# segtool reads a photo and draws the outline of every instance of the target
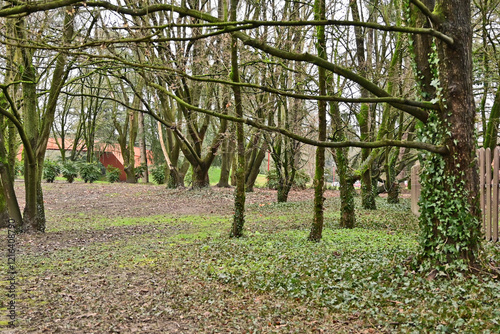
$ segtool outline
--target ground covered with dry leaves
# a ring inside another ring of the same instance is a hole
[[[18,267],[20,283],[18,287],[17,308],[19,323],[16,333],[175,333],[326,332],[349,331],[356,319],[344,319],[321,309],[311,309],[299,302],[270,294],[257,292],[211,281],[196,276],[190,265],[197,260],[188,252],[203,238],[228,230],[233,205],[233,190],[215,188],[198,191],[186,189],[167,189],[163,186],[136,184],[93,184],[56,182],[52,184],[44,184],[44,196],[47,219],[47,230],[45,234],[22,235],[18,237]],[[259,189],[247,196],[248,204],[269,205],[276,200],[276,192]],[[312,199],[312,191],[292,192],[290,201],[300,201]],[[23,201],[23,185],[19,183],[17,188],[19,199]]]
[[[228,238],[233,209],[233,189],[212,188],[203,190],[169,189],[159,185],[98,183],[94,184],[56,182],[43,185],[47,222],[46,234],[18,235],[16,263],[18,274],[16,305],[18,325],[12,333],[368,333],[456,331],[467,329],[495,332],[499,328],[500,312],[491,301],[500,290],[497,280],[483,281],[479,291],[459,292],[471,288],[454,282],[442,286],[413,277],[404,265],[404,259],[417,249],[416,219],[410,215],[407,201],[395,208],[385,206],[383,199],[378,202],[382,209],[374,212],[357,210],[358,228],[350,231],[340,230],[336,226],[339,205],[336,191],[327,191],[325,237],[321,244],[311,244],[305,241],[312,218],[312,190],[293,191],[288,204],[277,204],[275,191],[260,189],[247,195],[246,236],[241,241]],[[23,198],[22,182],[17,182],[18,197]],[[490,251],[490,256],[499,256],[494,246]],[[5,313],[5,300],[0,307]]]

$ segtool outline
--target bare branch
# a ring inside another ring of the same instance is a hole
[[[219,113],[209,110],[197,107],[190,104],[175,95],[167,90],[163,86],[150,82],[147,83],[147,84],[162,91],[167,95],[174,99],[181,105],[188,109],[230,121],[247,124],[253,127],[272,132],[280,133],[288,137],[309,145],[334,148],[347,147],[373,148],[394,146],[395,147],[405,147],[419,149],[441,154],[445,154],[448,153],[448,149],[444,146],[439,146],[426,143],[401,141],[397,140],[383,140],[371,142],[355,142],[351,141],[333,142],[323,142],[304,137],[283,128],[265,125],[246,117],[240,118],[233,116]],[[165,121],[161,122],[165,125]]]

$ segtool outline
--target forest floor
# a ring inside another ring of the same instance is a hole
[[[357,223],[366,228],[344,232],[335,226],[339,207],[337,191],[326,191],[325,234],[323,243],[313,245],[305,241],[312,218],[313,190],[291,191],[289,203],[276,204],[276,191],[261,189],[247,195],[246,237],[238,241],[228,238],[233,211],[233,189],[212,188],[203,190],[169,189],[159,185],[98,183],[94,184],[56,182],[43,185],[47,225],[46,233],[17,235],[16,264],[18,285],[16,298],[17,328],[9,333],[378,333],[403,332],[448,325],[460,318],[465,326],[488,330],[500,328],[498,307],[484,307],[474,315],[488,314],[493,322],[482,327],[462,314],[441,319],[421,321],[418,313],[427,318],[434,315],[422,301],[426,295],[415,299],[411,276],[401,263],[416,250],[416,220],[409,211],[408,199],[393,208],[380,199],[377,203],[383,208],[373,212],[358,210]],[[473,298],[487,301],[500,291],[496,283]],[[398,296],[391,284],[398,279],[400,286],[407,285],[407,294]],[[20,203],[23,197],[23,182],[15,182]],[[5,314],[8,300],[1,299],[0,311]],[[499,257],[500,251],[494,247],[489,252]],[[6,278],[5,267],[2,263],[0,275]],[[5,325],[6,317],[1,317],[0,328]]]

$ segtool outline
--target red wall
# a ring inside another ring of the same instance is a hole
[[[114,154],[110,152],[103,152],[98,160],[106,167],[109,165],[111,165],[120,169],[121,171],[120,177],[120,181],[126,181],[126,175],[124,171],[124,167],[122,163],[118,160]]]

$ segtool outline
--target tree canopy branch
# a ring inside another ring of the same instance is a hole
[[[416,6],[420,11],[434,23],[440,23],[441,21],[441,19],[430,10],[424,3],[419,0],[410,0],[410,2]],[[454,42],[450,43],[448,44],[454,44],[452,43]]]
[[[23,126],[19,120],[12,114],[0,106],[0,114],[1,114],[7,117],[14,125],[17,129],[24,146],[24,148],[29,164],[34,164],[36,163],[35,156],[33,149],[24,129]]]
[[[159,89],[167,95],[176,100],[178,103],[186,108],[222,119],[225,119],[229,121],[246,124],[259,129],[282,134],[297,141],[314,146],[317,146],[333,148],[350,147],[371,148],[386,147],[390,146],[399,147],[405,147],[419,149],[441,154],[446,154],[449,150],[444,146],[433,145],[428,143],[393,140],[384,140],[369,142],[344,141],[340,142],[323,142],[301,136],[293,132],[283,128],[265,125],[246,117],[240,118],[230,115],[220,113],[191,105],[166,89],[164,87],[152,82],[148,82],[147,84],[152,87]]]

